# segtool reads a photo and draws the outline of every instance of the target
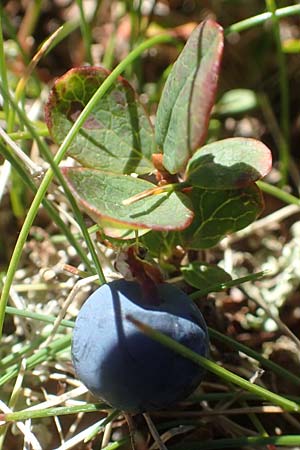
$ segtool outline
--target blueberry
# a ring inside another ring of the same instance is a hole
[[[158,306],[145,305],[140,284],[122,279],[103,285],[90,296],[79,312],[74,329],[72,348],[72,357],[77,376],[93,394],[109,403],[113,407],[128,412],[138,413],[163,408],[187,397],[200,382],[203,376],[203,369],[191,361],[179,355],[143,334],[126,318],[128,314],[162,332],[201,355],[208,356],[208,337],[206,325],[200,312],[185,293],[172,285],[164,283],[157,286],[160,303]]]

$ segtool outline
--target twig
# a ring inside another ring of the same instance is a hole
[[[124,413],[124,416],[126,420],[128,427],[130,438],[132,450],[136,450],[135,439],[135,431],[136,431],[134,423],[132,417],[132,415],[128,413]]]
[[[143,415],[148,426],[150,432],[159,449],[160,450],[168,450],[161,438],[152,420],[148,413],[144,413]]]

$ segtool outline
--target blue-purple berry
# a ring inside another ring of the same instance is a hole
[[[185,399],[195,389],[202,379],[204,371],[201,367],[148,337],[127,319],[128,314],[167,335],[201,355],[207,357],[209,344],[206,324],[199,310],[184,292],[166,282],[157,286],[159,305],[155,307],[145,303],[140,284],[120,279],[101,286],[85,302],[78,315],[74,330],[72,346],[72,357],[77,376],[95,396],[104,400],[113,407],[128,412],[142,412],[165,408],[178,401]]]

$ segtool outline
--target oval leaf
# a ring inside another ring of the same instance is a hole
[[[86,212],[97,222],[102,226],[108,229],[112,227],[121,229],[125,228],[140,229],[171,230],[184,229],[190,224],[193,218],[191,203],[187,196],[181,193],[163,193],[147,197],[128,206],[123,205],[122,201],[148,189],[156,187],[150,182],[125,175],[120,175],[99,171],[101,170],[82,168],[63,168],[62,171],[76,199]]]
[[[242,189],[220,191],[206,190],[194,188],[191,194],[191,198],[194,208],[195,216],[193,222],[187,229],[182,232],[182,236],[186,246],[193,249],[200,249],[212,247],[228,234],[235,232],[247,226],[254,221],[261,212],[263,208],[263,200],[260,191],[256,185],[252,184],[246,188]]]
[[[259,104],[258,96],[256,95],[255,91],[248,89],[233,89],[224,93],[218,102],[214,109],[214,114],[228,116],[244,114],[255,108],[257,108]]]
[[[204,142],[207,133],[209,118],[214,102],[223,47],[223,31],[220,25],[211,20],[204,21],[193,31],[184,48],[174,65],[165,85],[158,108],[155,127],[156,142],[162,147],[164,156],[163,161],[165,167],[172,175],[184,169],[188,160],[196,149]]]
[[[190,160],[187,167],[186,177],[188,182],[192,185],[197,187],[209,189],[232,189],[244,187],[263,177],[270,171],[272,164],[272,158],[271,151],[261,142],[251,138],[229,138],[206,145],[197,151]]]
[[[222,284],[232,280],[232,277],[228,273],[218,266],[196,261],[190,264],[181,268],[184,280],[189,284],[197,289],[208,292],[215,292],[223,290]]]
[[[155,149],[154,133],[150,120],[143,107],[138,101],[134,90],[127,81],[120,77],[114,85],[104,96],[85,123],[69,148],[68,155],[74,158],[86,167],[91,167],[114,172],[127,174],[135,172],[139,174],[147,173],[153,169],[151,156]],[[57,80],[50,94],[45,112],[47,125],[53,138],[58,144],[62,142],[78,116],[93,95],[109,74],[106,69],[95,67],[82,67],[73,69]]]

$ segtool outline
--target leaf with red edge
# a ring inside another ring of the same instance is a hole
[[[196,27],[174,65],[165,85],[158,107],[155,128],[156,141],[163,150],[164,156],[163,160],[165,168],[172,174],[176,173],[184,169],[188,160],[196,149],[205,142],[210,114],[214,103],[223,48],[223,31],[221,26],[212,20],[206,20]]]
[[[74,196],[85,211],[98,223],[106,229],[114,228],[121,229],[150,229],[163,231],[174,230],[181,230],[187,227],[191,222],[193,218],[192,206],[188,197],[180,192],[162,193],[150,196],[134,203],[129,206],[123,205],[123,201],[139,193],[156,186],[149,182],[141,179],[126,175],[120,175],[101,171],[96,169],[80,168],[63,168],[62,171]]]
[[[187,182],[196,187],[215,190],[218,189],[222,190],[233,189],[244,187],[252,183],[265,176],[270,170],[272,166],[272,155],[270,150],[260,141],[250,138],[240,138],[230,138],[208,144],[198,150],[189,161],[186,173],[186,178]]]
[[[91,167],[114,172],[130,174],[134,172],[140,174],[147,173],[153,169],[151,157],[155,150],[154,131],[149,118],[144,108],[137,98],[135,91],[125,79],[120,77],[101,99],[86,121],[69,148],[68,155],[74,158],[86,167]],[[81,67],[72,69],[63,76],[57,80],[50,94],[45,111],[47,125],[53,138],[60,145],[80,113],[93,95],[109,74],[107,70],[97,67]]]

